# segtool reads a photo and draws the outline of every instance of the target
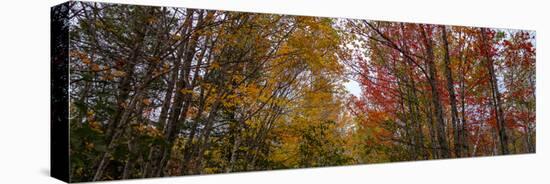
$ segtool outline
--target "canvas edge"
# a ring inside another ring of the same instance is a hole
[[[68,17],[69,13],[69,6],[72,1],[68,1],[51,7],[50,12],[50,140],[50,176],[65,182],[70,183],[69,140],[69,125],[68,121],[69,115],[68,83],[69,67],[69,59],[68,55],[69,51],[68,45],[69,37]]]

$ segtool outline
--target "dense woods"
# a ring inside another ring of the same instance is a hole
[[[535,152],[536,140],[535,109],[535,32],[529,31],[373,21],[173,8],[74,2],[70,4],[70,91],[70,175],[72,181],[91,181],[311,167],[512,154]],[[360,86],[361,94],[351,94],[345,84],[355,81]]]

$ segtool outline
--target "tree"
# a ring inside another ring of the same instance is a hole
[[[150,7],[79,2],[71,6],[69,31],[70,99],[70,135],[71,177],[74,182],[199,174],[326,166],[535,152],[536,139],[535,114],[535,53],[533,32],[495,29],[296,16],[160,7]],[[356,81],[361,89],[361,94],[351,96],[344,86],[350,80]]]

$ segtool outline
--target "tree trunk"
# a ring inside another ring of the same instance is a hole
[[[451,110],[451,119],[453,128],[455,156],[458,157],[462,157],[461,148],[462,148],[460,140],[461,140],[460,136],[461,134],[460,129],[458,123],[458,114],[456,98],[455,99],[454,81],[452,75],[452,71],[450,65],[451,65],[448,40],[447,39],[447,32],[445,26],[441,26],[441,35],[443,43],[444,55],[445,67],[444,67],[447,80],[447,90],[449,94]]]
[[[236,154],[240,146],[241,141],[240,130],[239,130],[235,133],[234,137],[235,135],[233,146],[231,150],[230,158],[228,166],[226,170],[226,173],[231,173],[234,168],[235,163],[237,156],[237,154]],[[236,126],[241,126],[239,125],[238,125]]]
[[[414,137],[412,142],[417,148],[416,152],[417,156],[421,156],[425,159],[428,159],[424,149],[424,136],[422,130],[421,116],[419,110],[418,98],[415,79],[413,74],[414,66],[410,66],[413,62],[407,57],[402,56],[403,60],[407,61],[404,69],[406,73],[404,74],[405,80],[405,84],[409,86],[406,88],[407,100],[410,116]],[[406,52],[409,50],[408,45],[405,38],[403,38],[402,45],[403,51]],[[401,36],[405,34],[404,30],[404,24],[400,23]]]
[[[464,65],[466,61],[465,57],[463,57],[463,55],[462,50],[460,54],[461,60],[461,68],[460,83],[460,87],[461,111],[460,126],[460,130],[461,134],[460,136],[461,140],[460,141],[462,146],[462,150],[461,150],[464,155],[464,156],[469,157],[470,155],[470,148],[468,139],[469,135],[469,131],[466,128],[466,89],[465,82],[466,69]]]
[[[505,124],[503,112],[501,104],[502,104],[501,99],[501,95],[498,88],[498,85],[496,76],[492,57],[490,53],[490,48],[488,44],[489,41],[487,37],[485,28],[481,28],[481,34],[483,49],[483,53],[485,57],[486,66],[489,72],[489,80],[491,89],[492,97],[492,103],[495,116],[497,123],[498,138],[499,138],[501,154],[505,155],[509,154],[508,141],[508,136],[507,136]]]
[[[433,46],[431,39],[429,39],[424,26],[421,26],[421,30],[425,46],[426,46],[426,55],[427,53],[426,61],[427,65],[428,63],[428,68],[430,76],[429,81],[431,89],[432,99],[431,97],[433,109],[435,111],[437,132],[437,137],[442,158],[449,158],[449,152],[447,140],[445,130],[445,124],[443,116],[443,108],[440,101],[440,94],[437,88],[438,87],[437,72],[434,60],[434,55],[432,46]]]

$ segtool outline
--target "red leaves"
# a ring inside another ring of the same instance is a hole
[[[510,41],[506,40],[503,41],[504,46],[509,47],[512,45]]]
[[[454,82],[453,87],[456,92],[455,96],[460,117],[460,122],[464,119],[466,130],[471,134],[479,134],[477,139],[470,139],[481,144],[494,144],[491,132],[497,129],[497,119],[494,106],[495,101],[492,95],[491,80],[488,64],[493,64],[497,79],[497,88],[501,96],[505,119],[505,126],[513,132],[524,128],[527,124],[535,121],[535,111],[529,111],[528,103],[534,104],[534,86],[529,81],[529,72],[534,70],[534,54],[533,39],[527,32],[521,31],[511,35],[499,30],[492,29],[466,28],[451,28],[448,35],[450,58],[449,66]],[[386,122],[396,124],[414,120],[427,124],[428,120],[411,114],[411,108],[417,107],[421,116],[428,118],[434,118],[434,113],[431,98],[433,98],[429,81],[431,80],[421,68],[428,66],[425,59],[427,50],[420,30],[425,31],[427,39],[433,43],[436,69],[440,72],[435,78],[438,82],[436,89],[440,95],[438,100],[442,103],[444,118],[450,122],[451,114],[451,104],[448,90],[446,88],[446,79],[441,71],[444,71],[443,55],[441,49],[441,41],[433,34],[440,30],[428,25],[407,24],[401,27],[398,23],[381,25],[379,31],[394,43],[398,44],[398,49],[371,40],[368,58],[354,61],[359,68],[359,79],[363,92],[363,97],[353,98],[354,104],[353,108],[354,113],[364,116],[361,121],[364,126],[378,129],[383,128],[375,135],[392,137],[400,134],[389,128],[382,125]],[[404,55],[410,56],[414,61],[410,61]],[[487,62],[488,57],[492,62]]]

